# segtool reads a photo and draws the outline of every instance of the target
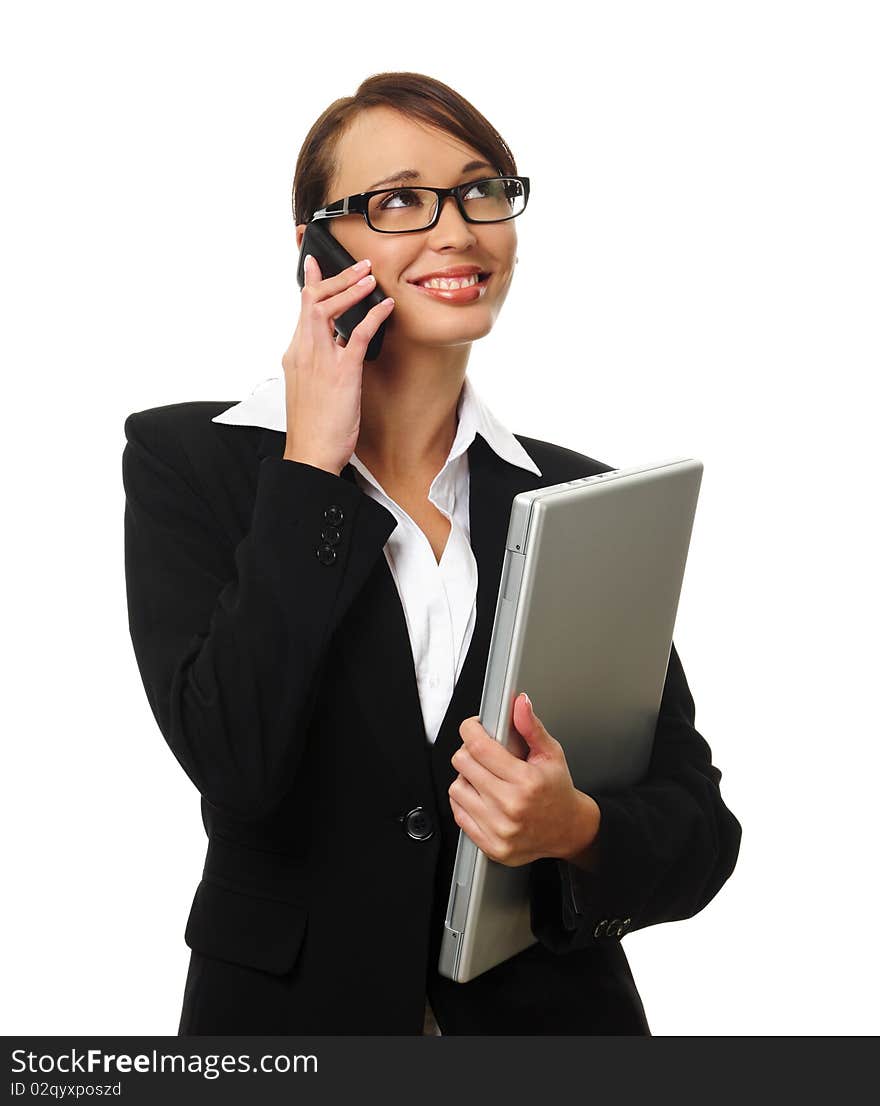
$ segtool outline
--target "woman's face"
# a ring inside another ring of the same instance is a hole
[[[491,224],[467,223],[451,198],[444,202],[437,225],[423,231],[400,234],[375,233],[360,214],[324,221],[324,225],[355,259],[371,258],[372,272],[383,292],[396,300],[386,327],[385,346],[398,351],[413,343],[428,346],[455,346],[488,334],[507,296],[516,262],[517,237],[513,220]],[[420,179],[400,182],[411,187],[424,186],[447,187],[498,174],[496,166],[486,165],[462,173],[463,167],[472,160],[486,162],[482,154],[443,131],[410,120],[392,109],[380,107],[363,110],[337,145],[338,176],[331,182],[327,202],[383,186],[376,183],[406,168],[418,171]],[[411,282],[432,272],[468,263],[492,274],[477,299],[458,303],[424,292]],[[297,226],[297,242],[301,245],[305,224]]]

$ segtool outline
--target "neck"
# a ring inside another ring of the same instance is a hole
[[[407,355],[406,361],[383,355],[374,362],[363,363],[360,430],[355,453],[378,480],[392,483],[415,479],[433,478],[445,462],[457,432],[457,407],[466,372],[470,343],[465,346],[439,350],[434,346],[425,357]]]

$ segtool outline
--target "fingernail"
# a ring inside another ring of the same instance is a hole
[[[353,269],[358,270],[365,270],[371,265],[371,261],[368,259],[364,259],[357,262],[353,267]]]
[[[527,693],[523,691],[523,697],[525,700],[530,709],[532,709],[532,704],[530,699]]]
[[[305,258],[304,265],[304,271],[309,271],[309,264],[312,259],[312,254],[307,254]]]

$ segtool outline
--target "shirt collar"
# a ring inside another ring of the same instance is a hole
[[[466,374],[458,405],[458,428],[449,454],[448,463],[466,452],[478,431],[499,457],[511,464],[542,476],[541,471],[515,436],[491,411],[478,394]],[[284,432],[286,427],[285,377],[266,378],[247,398],[213,417],[211,421],[224,424],[254,426]],[[359,460],[353,452],[351,461]]]

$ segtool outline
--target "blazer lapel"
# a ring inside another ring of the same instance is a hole
[[[424,806],[453,781],[455,772],[448,760],[461,743],[459,727],[464,718],[478,714],[503,563],[511,503],[517,493],[544,485],[547,480],[501,459],[478,431],[468,451],[470,478],[469,503],[470,539],[478,570],[475,626],[466,657],[433,747],[427,742],[405,614],[391,572],[383,552],[349,612],[337,641],[365,726],[388,761],[389,768],[403,787],[402,801]],[[266,429],[260,441],[259,455],[283,455],[286,434]],[[355,469],[347,463],[340,475],[355,484]]]

